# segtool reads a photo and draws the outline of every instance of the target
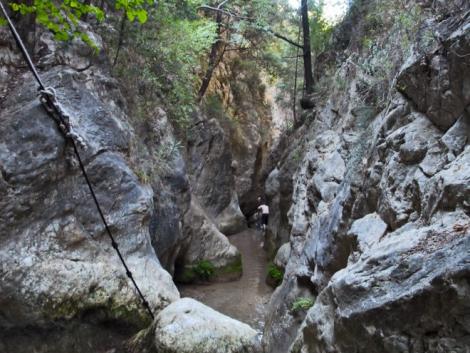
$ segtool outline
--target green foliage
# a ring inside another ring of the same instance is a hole
[[[292,96],[296,95],[297,112],[301,111],[298,102],[303,93],[303,67],[302,50],[282,41],[273,41],[262,56],[267,63],[266,71],[271,75],[272,81],[276,86],[277,90],[276,100],[279,105],[286,109],[292,110],[294,102]],[[309,13],[311,48],[314,59],[323,52],[328,49],[334,27],[324,18],[324,8],[323,1],[311,1],[309,4]],[[275,28],[278,32],[295,41],[302,41],[302,37],[299,26],[300,18],[297,11],[290,9],[284,9],[282,23]],[[297,90],[294,92],[295,80],[297,80]],[[296,60],[298,68],[296,73]]]
[[[332,34],[334,28],[324,17],[324,5],[323,1],[319,1],[311,4],[309,8],[310,12],[310,28],[311,48],[315,55],[319,54],[326,50]]]
[[[142,169],[138,169],[134,171],[139,180],[142,184],[149,184],[150,182],[150,177],[146,171]]]
[[[181,141],[171,140],[173,141],[166,141],[162,143],[153,151],[154,163],[154,170],[153,172],[159,175],[170,170],[171,168],[171,161],[173,161],[176,156],[180,153],[183,148]]]
[[[308,310],[310,308],[314,305],[314,299],[306,297],[299,297],[295,299],[296,300],[292,303],[291,310],[292,312],[296,312],[304,310]]]
[[[417,3],[406,0],[399,0],[392,2],[373,0],[355,0],[350,3],[350,10],[345,23],[350,25],[355,24],[356,31],[352,34],[342,33],[348,28],[339,26],[336,37],[347,36],[350,48],[357,48],[357,55],[351,56],[340,65],[330,60],[322,65],[322,74],[315,86],[315,92],[319,99],[345,94],[357,94],[357,98],[366,106],[370,106],[378,110],[383,109],[389,98],[391,88],[397,71],[402,64],[404,58],[408,57],[411,44],[417,42],[419,30],[423,21],[421,8]],[[432,33],[424,32],[422,36],[421,44],[425,47],[430,45],[433,41]],[[351,81],[355,83],[355,92],[349,90]]]
[[[184,266],[184,268],[177,268],[175,272],[175,278],[177,282],[186,283],[191,283],[203,281],[208,281],[216,279],[228,279],[233,280],[239,278],[242,273],[242,261],[240,256],[235,261],[225,266],[216,268],[212,262],[208,260],[202,260],[191,266]]]
[[[268,277],[273,280],[276,285],[276,286],[280,285],[283,279],[284,273],[284,271],[273,263],[269,263],[268,266]]]
[[[201,260],[195,265],[193,269],[194,273],[198,276],[199,279],[204,280],[208,280],[213,276],[215,272],[215,268],[211,261],[205,260]]]
[[[224,107],[222,101],[219,96],[214,94],[210,94],[205,98],[203,106],[203,110],[204,112],[208,117],[218,119],[216,120],[224,122],[229,119],[227,119],[227,115]]]
[[[411,42],[416,39],[416,34],[422,22],[422,11],[419,5],[405,0],[398,0],[394,3],[388,2],[374,1],[370,3],[364,23],[365,31],[362,35],[363,47],[373,51],[374,47],[384,45],[374,41],[374,38],[380,37],[385,31],[395,38],[399,39],[405,52],[409,47]]]
[[[301,161],[302,157],[302,151],[300,147],[297,147],[291,154],[291,158],[294,163],[299,163]]]
[[[186,3],[168,1],[159,3],[158,9],[149,10],[149,21],[144,25],[138,28],[134,26],[126,33],[126,41],[129,45],[124,48],[115,71],[124,82],[128,83],[130,88],[138,92],[139,104],[146,104],[150,102],[163,104],[172,124],[176,127],[177,131],[184,134],[190,124],[191,118],[196,101],[196,95],[200,69],[200,61],[208,51],[216,36],[214,22],[208,19],[201,19],[196,16],[196,9]],[[129,61],[133,63],[132,67],[128,66]]]
[[[65,0],[61,1],[55,0],[33,0],[31,6],[22,2],[9,4],[12,10],[23,15],[31,14],[35,16],[36,22],[48,29],[54,34],[56,40],[65,41],[75,38],[79,38],[92,47],[97,47],[90,38],[80,27],[79,21],[85,16],[93,15],[99,21],[105,20],[105,11],[100,7],[77,0]],[[136,20],[140,23],[145,23],[147,20],[147,11],[146,7],[153,4],[154,0],[117,0],[115,3],[115,9],[124,12],[130,21]]]
[[[122,10],[126,15],[129,21],[133,22],[136,18],[139,23],[143,24],[147,21],[148,17],[147,11],[145,7],[146,4],[151,5],[155,4],[153,0],[116,0],[115,5],[116,10]]]

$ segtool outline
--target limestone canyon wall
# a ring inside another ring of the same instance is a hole
[[[136,280],[156,316],[172,302],[181,303],[172,276],[179,280],[192,280],[192,268],[203,260],[210,261],[220,275],[239,276],[241,269],[239,252],[225,236],[243,229],[247,223],[240,209],[233,170],[230,137],[217,120],[201,112],[195,115],[194,128],[185,146],[180,144],[164,110],[158,106],[142,122],[128,106],[120,82],[111,77],[109,62],[103,51],[101,38],[87,28],[90,36],[98,43],[100,55],[93,55],[92,49],[77,41],[63,44],[55,42],[48,33],[37,30],[33,55],[46,85],[54,88],[63,107],[71,116],[71,126],[84,143],[83,160],[109,224]],[[89,352],[91,347],[97,352],[124,349],[123,341],[151,323],[110,244],[72,152],[56,125],[40,105],[32,76],[20,63],[21,59],[7,28],[0,29],[0,96],[1,100],[0,131],[0,270],[0,352]],[[256,332],[232,319],[233,327],[241,326],[234,351],[245,350],[255,343]],[[230,340],[229,331],[221,331],[218,340]],[[227,319],[215,314],[214,325]],[[208,309],[199,303],[202,317]]]
[[[470,352],[469,280],[470,276],[470,104],[470,15],[468,1],[407,2],[409,14],[416,5],[422,22],[402,61],[396,59],[404,40],[393,32],[381,30],[375,38],[378,47],[368,53],[359,48],[361,28],[370,17],[373,2],[364,2],[349,23],[347,18],[337,34],[337,63],[336,86],[322,99],[317,96],[310,98],[318,104],[315,109],[304,113],[304,124],[294,133],[299,143],[280,156],[281,165],[270,173],[266,187],[278,215],[271,237],[277,247],[289,238],[290,256],[282,283],[272,296],[264,337],[264,347],[267,352],[335,352],[339,353],[362,352]],[[391,79],[388,87],[372,85],[375,72],[368,71],[380,50],[390,63]],[[293,310],[293,303],[304,296],[316,301],[309,310]],[[289,219],[282,234],[277,224],[286,224],[283,215]],[[300,161],[294,169],[289,165],[294,157]]]

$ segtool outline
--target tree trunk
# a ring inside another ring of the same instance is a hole
[[[294,80],[293,101],[293,120],[295,126],[297,121],[296,116],[297,94],[297,86],[298,74],[299,54],[299,48],[296,49],[295,73]],[[301,29],[301,25],[299,23],[297,43],[298,42],[300,42]]]
[[[215,69],[223,58],[224,50],[219,56],[219,52],[221,48],[222,38],[221,39],[222,23],[222,13],[218,11],[216,16],[217,30],[217,37],[216,41],[212,44],[209,59],[208,67],[202,81],[200,88],[198,92],[198,101],[200,102],[204,96],[206,92],[210,82]]]
[[[306,95],[313,93],[314,83],[312,71],[312,60],[311,53],[310,36],[310,32],[308,14],[308,7],[307,0],[302,0],[301,3],[302,25],[303,31],[303,46],[304,68],[304,75]]]
[[[126,24],[127,16],[125,12],[124,12],[121,19],[120,29],[118,43],[114,60],[112,67],[114,68],[116,66],[118,59],[119,54],[124,41],[124,36]]]

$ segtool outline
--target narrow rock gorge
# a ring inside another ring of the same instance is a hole
[[[357,0],[340,2],[267,0],[130,2],[37,0],[4,4],[49,94],[54,93],[68,124],[58,123],[39,98],[38,86],[7,24],[0,22],[0,334],[0,353],[376,353],[470,353],[470,4],[464,0]],[[79,165],[75,145],[114,240],[110,239]],[[262,202],[269,206],[267,230],[261,227],[257,209]],[[152,318],[128,275],[132,277],[152,311]],[[128,269],[124,268],[116,251],[117,246]],[[333,8],[337,11],[335,19],[326,19]],[[304,65],[311,53],[313,66]],[[314,78],[309,88],[308,70]]]

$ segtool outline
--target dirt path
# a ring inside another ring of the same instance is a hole
[[[238,248],[242,256],[243,272],[241,279],[233,282],[217,283],[206,285],[183,285],[179,287],[181,293],[181,297],[189,297],[194,298],[215,309],[225,314],[248,324],[254,328],[261,331],[264,325],[264,318],[265,308],[268,301],[273,290],[265,283],[267,260],[265,251],[261,247],[262,237],[260,233],[251,229],[245,231],[229,237],[230,242]]]

